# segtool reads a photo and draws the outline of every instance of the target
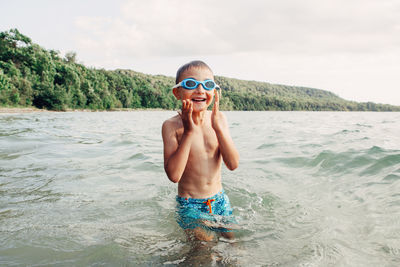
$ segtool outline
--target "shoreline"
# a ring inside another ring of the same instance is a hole
[[[53,112],[44,109],[40,109],[33,107],[0,107],[0,114],[4,114],[13,113],[11,114],[18,113],[26,113],[43,112]]]
[[[62,111],[57,111],[44,109],[40,109],[35,107],[0,107],[0,114],[12,114],[29,113],[50,112],[117,112],[144,111],[169,111],[171,110],[159,109],[132,109],[126,108],[107,110],[101,110],[79,109],[69,109]]]

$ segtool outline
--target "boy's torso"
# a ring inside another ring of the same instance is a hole
[[[194,136],[194,141],[191,145],[188,161],[184,172],[178,186],[178,195],[182,197],[199,198],[209,197],[217,193],[222,189],[220,171],[221,173],[221,162],[222,158],[220,152],[216,134],[211,125],[211,112],[207,112],[201,128],[202,130]],[[178,143],[180,144],[184,131],[183,125],[180,117],[177,116],[171,119],[176,120],[176,128],[175,130]]]

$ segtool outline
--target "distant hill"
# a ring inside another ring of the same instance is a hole
[[[52,110],[83,109],[107,110],[123,108],[149,108],[178,109],[180,104],[171,93],[171,88],[174,84],[174,78],[161,75],[150,75],[128,70],[109,70],[89,68],[76,62],[76,53],[70,52],[62,59],[58,51],[47,50],[32,42],[30,38],[22,34],[16,29],[0,32],[0,106],[22,106],[44,108]],[[400,111],[400,106],[371,103],[361,103],[345,100],[330,92],[318,89],[274,84],[263,82],[239,80],[220,76],[215,76],[216,81],[221,87],[223,94],[221,102],[221,109],[230,110],[280,110],[284,111],[295,110],[330,111]]]

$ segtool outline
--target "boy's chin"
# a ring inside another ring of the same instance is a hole
[[[203,105],[201,106],[193,106],[193,112],[199,112],[206,111],[208,107],[207,105]]]
[[[203,108],[205,109],[193,109],[193,112],[196,113],[202,112],[207,110],[207,108]]]

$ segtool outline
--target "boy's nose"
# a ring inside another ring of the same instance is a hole
[[[195,90],[198,91],[196,90],[201,91],[205,90],[202,84],[199,84],[196,88]]]

